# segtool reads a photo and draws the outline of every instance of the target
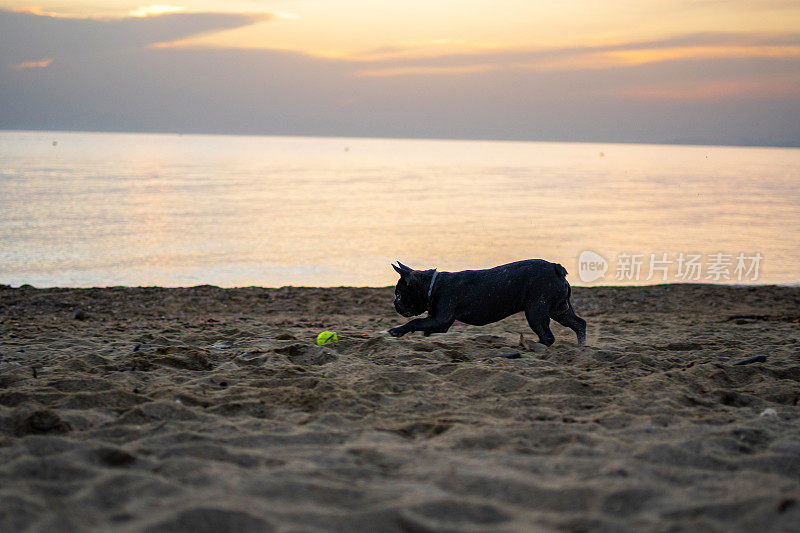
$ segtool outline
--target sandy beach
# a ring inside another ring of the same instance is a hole
[[[574,288],[574,308],[589,322],[588,346],[579,347],[572,332],[552,323],[557,343],[543,352],[519,340],[535,341],[521,314],[481,328],[456,324],[448,334],[391,338],[382,332],[404,320],[393,312],[391,288],[151,288],[45,289],[0,287],[0,531],[556,531],[798,531],[800,515],[800,288],[667,285],[647,287]],[[336,330],[341,341],[316,347],[315,336],[322,330]],[[767,360],[735,367],[736,361],[762,355]],[[517,359],[496,357],[518,351]]]

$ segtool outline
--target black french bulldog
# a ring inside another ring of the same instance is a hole
[[[396,287],[394,305],[397,312],[404,317],[411,317],[427,311],[428,317],[414,319],[388,331],[392,336],[399,337],[409,332],[422,331],[424,335],[447,332],[455,320],[471,325],[481,326],[498,321],[523,310],[531,329],[538,335],[540,343],[549,346],[556,340],[548,325],[551,318],[576,332],[579,345],[584,345],[586,337],[586,321],[576,315],[570,301],[571,288],[566,279],[567,271],[562,265],[539,259],[515,262],[489,269],[454,272],[439,272],[435,269],[422,271],[412,269],[399,262],[392,267],[401,275]]]

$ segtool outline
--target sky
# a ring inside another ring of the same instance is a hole
[[[204,0],[155,4],[117,0],[37,0],[33,3],[0,0],[0,129],[21,129],[438,138],[800,146],[800,3],[796,0],[733,0],[541,1],[537,0],[451,1]]]

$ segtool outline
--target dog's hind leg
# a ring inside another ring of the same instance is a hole
[[[547,310],[547,306],[541,302],[537,302],[526,308],[525,315],[529,325],[534,332],[538,335],[540,343],[546,346],[554,344],[555,338],[549,326],[550,318]]]
[[[576,315],[571,304],[569,304],[564,312],[553,314],[552,318],[562,325],[571,329],[576,333],[578,344],[582,346],[586,343],[586,321]]]

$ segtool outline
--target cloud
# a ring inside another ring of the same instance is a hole
[[[688,34],[653,40],[626,42],[604,45],[567,47],[533,50],[492,50],[477,52],[414,56],[414,48],[406,48],[406,55],[397,47],[384,50],[385,55],[381,56],[378,51],[372,51],[362,59],[354,58],[365,65],[359,75],[380,77],[426,74],[441,74],[512,69],[566,70],[597,69],[681,58],[706,57],[800,56],[800,34],[732,33],[718,32]]]
[[[80,19],[0,10],[0,66],[52,58],[57,62],[61,58],[75,56],[89,57],[109,54],[122,49],[143,47],[154,43],[169,42],[195,35],[240,27],[270,18],[265,14],[179,13],[155,16],[114,19]]]
[[[134,17],[141,17],[156,16],[171,13],[178,13],[186,10],[186,8],[181,6],[176,6],[165,4],[155,4],[157,5],[142,6],[130,11],[129,14]]]
[[[35,61],[23,62],[16,65],[11,65],[13,69],[38,68],[45,68],[51,64],[54,58],[49,58],[39,61]]]
[[[635,85],[617,90],[614,94],[634,100],[688,101],[729,99],[734,98],[755,98],[768,94],[774,97],[791,97],[800,98],[800,76],[777,76],[767,80],[751,79],[682,81],[640,85]]]
[[[518,67],[532,62],[602,56],[608,53],[733,45],[744,48],[794,46],[795,35],[695,34],[650,41],[538,51],[496,50],[430,57],[359,60],[328,58],[275,50],[172,47],[156,48],[151,44],[181,37],[193,31],[211,31],[227,24],[245,24],[250,18],[183,20],[187,13],[137,19],[148,27],[147,36],[121,36],[104,28],[100,36],[92,34],[99,21],[68,19],[23,20],[28,28],[38,27],[38,48],[17,49],[0,70],[0,128],[351,136],[423,137],[593,141],[800,145],[800,57],[790,55],[682,57],[667,60],[552,69]],[[401,77],[358,76],[365,69],[420,68]],[[7,68],[28,61],[39,61],[55,58],[47,68]],[[8,50],[7,37],[0,32],[0,50]],[[50,39],[40,24],[48,24]]]

